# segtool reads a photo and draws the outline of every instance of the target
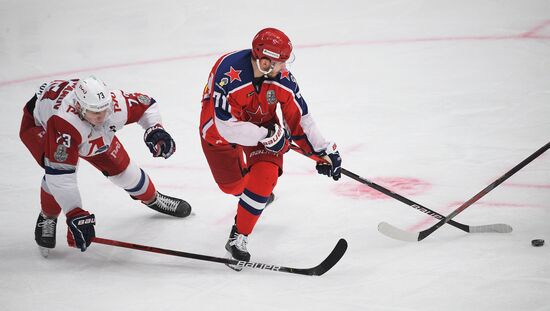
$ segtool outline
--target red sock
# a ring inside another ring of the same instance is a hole
[[[53,218],[57,218],[61,212],[61,208],[59,204],[58,204],[53,196],[45,191],[42,187],[41,190],[40,196],[41,202],[41,206],[42,212],[46,217]]]
[[[278,166],[270,162],[258,162],[250,168],[249,177],[242,195],[239,201],[236,220],[237,231],[242,234],[247,235],[251,233],[265,206],[265,205],[277,182],[279,169]]]
[[[148,184],[145,192],[139,195],[133,196],[131,195],[132,199],[139,200],[143,202],[147,202],[151,201],[155,198],[156,194],[156,189],[151,179],[147,176],[148,180]]]

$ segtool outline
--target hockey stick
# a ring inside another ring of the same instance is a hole
[[[340,239],[330,254],[317,266],[310,268],[295,268],[254,262],[240,261],[234,259],[210,256],[160,248],[136,244],[113,240],[103,238],[95,237],[93,241],[96,243],[150,252],[194,259],[198,260],[228,264],[243,268],[245,267],[278,272],[284,272],[296,274],[320,276],[332,268],[343,256],[347,249],[347,243],[345,239]]]
[[[412,207],[439,220],[444,219],[445,216],[441,214],[396,193],[386,188],[356,174],[343,168],[342,167],[341,173],[346,176],[370,187],[378,191]],[[512,231],[512,229],[509,225],[503,224],[495,224],[472,226],[450,220],[449,224],[468,233],[483,233],[490,232],[507,233]],[[291,149],[312,159],[318,161],[327,161],[317,156],[305,152],[299,147],[292,144]]]
[[[385,222],[379,224],[378,228],[381,233],[393,238],[405,241],[420,241],[424,239],[446,223],[450,223],[454,217],[463,211],[495,188],[546,151],[550,148],[550,142],[549,142],[503,175],[497,179],[467,201],[461,205],[455,210],[443,219],[429,228],[419,232],[411,232],[405,231]]]

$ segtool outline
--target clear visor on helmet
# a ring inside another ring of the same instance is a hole
[[[279,72],[282,70],[289,70],[290,66],[294,61],[295,60],[295,56],[292,52],[290,56],[286,61],[278,61],[270,59],[271,63],[269,69],[266,71],[262,70],[259,61],[259,59],[256,59],[257,65],[261,73],[266,74],[266,75],[272,72],[272,71]]]
[[[271,63],[271,67],[272,69],[277,68],[288,69],[290,65],[294,62],[295,58],[295,57],[294,53],[291,53],[290,57],[285,61],[278,61],[272,60]]]

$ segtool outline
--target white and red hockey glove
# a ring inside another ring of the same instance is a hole
[[[273,153],[283,153],[289,150],[289,139],[288,141],[289,136],[287,130],[277,124],[273,124],[273,126],[268,127],[268,132],[265,138],[259,141],[264,145],[265,149]]]

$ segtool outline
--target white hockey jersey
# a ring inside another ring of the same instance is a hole
[[[138,93],[126,93],[120,90],[111,91],[113,106],[112,112],[101,126],[94,126],[81,118],[75,106],[75,99],[74,88],[79,79],[72,80],[56,80],[42,85],[36,93],[37,99],[33,115],[36,124],[42,126],[46,131],[44,164],[46,173],[43,183],[45,190],[52,194],[65,213],[77,207],[82,207],[76,176],[78,161],[80,157],[91,157],[108,151],[117,131],[123,128],[127,124],[136,122],[146,129],[157,124],[161,124],[161,117],[154,99],[144,94]]]

